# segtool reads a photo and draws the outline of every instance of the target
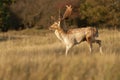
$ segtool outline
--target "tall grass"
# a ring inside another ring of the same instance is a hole
[[[84,42],[77,46],[71,49],[67,57],[65,55],[65,48],[64,44],[61,43],[52,32],[45,30],[34,30],[34,28],[31,32],[31,30],[26,30],[18,32],[13,31],[11,32],[5,33],[3,37],[3,35],[1,32],[0,37],[1,35],[0,44],[0,80],[120,80],[120,54],[119,56],[120,50],[120,32],[112,30],[100,30],[100,35],[99,37],[102,41],[104,55],[100,55],[98,47],[99,46],[95,44],[92,46],[94,46],[93,50],[94,50],[93,54],[90,54],[89,51],[87,43]]]

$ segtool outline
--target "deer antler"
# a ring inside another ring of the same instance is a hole
[[[66,9],[67,8],[64,14],[62,19],[66,19],[70,17],[72,12],[72,9],[71,5],[66,5]]]
[[[61,20],[61,12],[59,8],[59,15],[58,19]]]

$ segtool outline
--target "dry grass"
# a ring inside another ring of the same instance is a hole
[[[45,30],[38,30],[32,29],[34,30],[26,30],[18,32],[14,31],[9,32],[4,34],[4,37],[2,32],[0,35],[0,80],[120,80],[120,41],[120,32],[111,30],[100,30],[100,39],[102,39],[103,43],[102,42],[104,54],[101,56],[98,50],[98,47],[95,43],[94,48],[94,52],[91,56],[89,53],[88,47],[86,43],[82,43],[78,46],[75,46],[70,52],[67,57],[64,55],[65,49],[64,45],[60,42],[52,32]]]

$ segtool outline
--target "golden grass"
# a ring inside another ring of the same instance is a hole
[[[78,46],[76,46],[70,50],[70,52],[66,58],[65,53],[65,47],[56,37],[53,32],[45,30],[38,30],[32,29],[34,30],[24,30],[19,32],[13,31],[8,32],[3,35],[3,33],[0,33],[0,80],[120,80],[120,41],[120,32],[112,30],[100,30],[100,37],[99,37],[102,41],[104,55],[100,55],[98,47],[95,43],[94,47],[94,51],[91,55],[88,48],[87,43],[83,42]]]

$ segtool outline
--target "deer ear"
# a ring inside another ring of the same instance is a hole
[[[67,8],[70,6],[66,5],[66,9]]]
[[[66,5],[66,8],[71,8],[73,6],[69,5]]]
[[[56,20],[54,16],[49,17],[51,18],[51,20],[55,21]]]

